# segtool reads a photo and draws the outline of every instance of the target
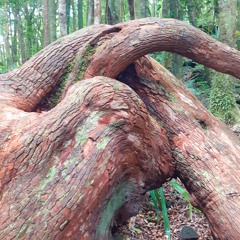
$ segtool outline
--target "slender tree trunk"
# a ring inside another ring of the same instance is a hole
[[[134,0],[128,0],[129,9],[130,15],[130,19],[133,20],[135,19],[134,2]]]
[[[164,52],[163,55],[163,59],[162,63],[164,67],[170,70],[172,67],[172,54],[168,52]],[[170,0],[163,0],[162,5],[162,17],[165,18],[169,18],[170,16]]]
[[[26,59],[29,59],[32,55],[32,46],[33,48],[32,44],[33,32],[33,28],[32,24],[33,26],[32,20],[34,15],[35,9],[35,7],[33,7],[33,8],[29,13],[28,5],[25,5],[24,8],[25,19],[27,24],[27,31],[26,36],[27,40],[26,57]]]
[[[35,22],[36,28],[36,38],[37,40],[35,44],[36,44],[36,51],[38,51],[43,48],[43,41],[40,41],[40,39],[43,39],[43,32],[40,30],[42,25],[43,25],[41,17],[41,13],[38,13],[38,17],[36,19],[36,24]]]
[[[186,0],[186,2],[188,13],[189,22],[194,26],[196,26],[196,2],[193,0]]]
[[[7,68],[9,71],[11,64],[10,48],[9,46],[9,30],[8,15],[8,11],[7,0],[5,0],[4,3],[5,20],[5,44],[6,58],[6,62]]]
[[[100,24],[101,18],[101,1],[99,0],[94,0],[94,24]]]
[[[156,1],[158,0],[153,0],[152,3],[152,12],[151,16],[154,17],[156,17]]]
[[[94,0],[89,0],[88,4],[87,19],[87,26],[91,26],[89,25],[93,24],[94,14]]]
[[[6,61],[6,57],[5,52],[4,45],[0,45],[0,49],[1,55],[0,54],[1,60],[1,65],[3,66]]]
[[[50,42],[50,37],[49,20],[49,13],[48,8],[49,10],[49,3],[48,5],[49,0],[43,0],[43,45],[44,47],[48,45]]]
[[[76,13],[75,4],[74,0],[71,0],[72,10],[73,14],[72,19],[73,19],[72,24],[73,32],[77,30],[76,23]]]
[[[57,9],[57,5],[55,0],[48,0],[48,5],[49,21],[49,34],[50,42],[52,42],[56,40],[57,39],[56,32],[56,19]]]
[[[66,0],[66,11],[67,25],[67,33],[68,35],[71,31],[70,26],[70,12],[71,4],[71,0]]]
[[[59,18],[60,32],[60,36],[64,36],[67,35],[67,22],[66,7],[66,0],[59,0]]]
[[[172,72],[177,78],[181,79],[182,77],[182,72],[183,60],[182,56],[175,54],[173,54],[172,57]],[[170,0],[170,17],[173,18],[181,20],[182,16],[182,12],[181,5],[179,0]]]
[[[18,52],[17,45],[18,47],[17,42],[17,21],[14,16],[13,23],[13,29],[12,44],[12,48],[11,48],[13,63],[17,65],[18,61],[18,55],[17,57]],[[12,9],[13,13],[15,10],[13,7]],[[15,15],[14,13],[13,16]]]
[[[82,0],[78,0],[78,8],[77,6],[78,12],[78,29],[81,29],[83,26],[83,9]]]
[[[107,1],[108,3],[108,9],[109,23],[111,24],[115,24],[119,22],[118,15],[118,9],[116,4],[116,0],[109,0]]]
[[[109,7],[108,0],[106,0],[105,9],[105,23],[107,24],[111,21],[111,17],[110,14],[112,13],[109,13]]]
[[[21,23],[21,17],[18,11],[17,11],[13,14],[15,14],[15,19],[17,19],[17,25],[16,25],[17,27],[18,39],[20,51],[21,57],[21,64],[23,64],[27,59],[26,60],[25,47],[25,41],[23,35],[23,31]]]
[[[135,1],[135,12],[136,18],[144,18],[148,16],[148,1],[144,0],[137,0],[139,1]]]
[[[237,0],[237,23],[236,27],[237,33],[236,31],[237,35],[236,33],[237,36],[236,41],[237,49],[240,50],[240,0]]]
[[[125,12],[124,1],[122,0],[116,0],[116,5],[118,10],[117,13],[119,22],[122,22],[123,20],[123,16],[124,18]]]

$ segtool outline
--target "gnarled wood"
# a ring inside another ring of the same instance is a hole
[[[151,58],[144,57],[131,66],[120,76],[120,80],[132,87],[143,100],[147,107],[150,114],[160,123],[162,123],[167,133],[176,166],[176,176],[180,178],[191,195],[191,202],[200,209],[208,219],[213,233],[216,239],[237,239],[240,235],[240,219],[235,217],[240,214],[240,170],[239,159],[240,148],[239,141],[231,131],[207,111],[191,92],[184,85],[181,81],[177,79],[167,70]]]
[[[0,89],[1,93],[0,98],[2,104],[4,103],[16,107],[25,111],[32,111],[37,105],[54,87],[60,80],[63,75],[68,73],[71,69],[72,65],[74,65],[74,60],[78,52],[82,50],[81,47],[86,45],[84,44],[98,36],[103,32],[113,27],[105,25],[99,25],[97,28],[93,26],[77,31],[54,42],[35,55],[21,67],[6,74],[0,75]]]
[[[165,69],[149,58],[142,58],[126,69],[128,65],[147,53],[159,50],[166,50],[184,55],[215,69],[239,77],[239,69],[240,53],[233,49],[212,39],[200,31],[176,20],[168,19],[143,19],[113,26],[92,26],[65,37],[52,44],[36,55],[20,68],[0,77],[0,190],[0,205],[1,209],[0,239],[29,239],[33,237],[37,239],[111,239],[111,228],[115,219],[126,218],[136,211],[135,204],[146,191],[159,186],[172,177],[180,177],[192,196],[192,202],[202,210],[208,218],[216,239],[236,239],[240,238],[239,227],[239,198],[240,194],[239,143],[229,130],[209,113],[184,86]],[[55,88],[61,94],[63,79],[67,81],[66,95],[57,106],[46,112],[30,112]],[[106,77],[97,77],[74,83],[82,76],[94,76],[99,74],[114,77],[130,86]]]
[[[103,75],[114,78],[126,68],[129,64],[146,54],[158,51],[166,51],[173,52],[192,59],[195,61],[220,72],[226,73],[234,76],[240,79],[240,72],[239,68],[240,60],[240,53],[236,50],[212,38],[205,33],[194,27],[181,21],[173,19],[146,18],[127,22],[122,24],[114,25],[122,29],[119,33],[113,34],[111,38],[104,41],[101,47],[99,47],[97,52],[93,55],[91,63],[85,73],[85,77],[89,77],[99,75]],[[103,56],[108,56],[107,58],[103,58]]]
[[[0,239],[29,239],[32,235],[36,239],[61,239],[65,238],[72,239],[109,239],[111,225],[119,208],[127,204],[129,212],[137,213],[132,207],[140,196],[151,188],[158,186],[170,178],[174,171],[170,148],[165,132],[148,114],[144,105],[138,96],[127,86],[111,79],[99,77],[94,79],[82,81],[71,88],[66,97],[59,105],[49,112],[41,114],[35,113],[25,113],[21,110],[7,109],[7,113],[1,112],[1,123],[5,121],[5,126],[1,126],[1,131],[6,135],[1,137],[1,146],[3,150],[0,154],[1,171],[0,175],[1,185],[1,198]],[[12,115],[7,119],[3,120],[6,114]]]

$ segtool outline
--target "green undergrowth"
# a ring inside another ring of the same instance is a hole
[[[210,111],[217,117],[221,120],[228,124],[233,124],[237,122],[238,118],[238,111],[239,111],[236,103],[234,91],[234,83],[232,77],[225,75],[217,73],[213,79],[212,88],[210,96]]]
[[[161,214],[164,222],[164,224],[165,234],[169,240],[171,239],[171,235],[170,228],[171,224],[168,217],[167,208],[167,202],[164,195],[164,188],[162,187],[159,189],[157,189],[150,191],[151,201],[152,199],[152,205],[154,206],[158,220],[160,220],[160,218]],[[193,205],[190,202],[190,196],[188,192],[181,186],[177,180],[173,179],[170,182],[173,189],[184,198],[183,199],[188,203],[189,217],[192,222]],[[194,208],[194,209],[197,213],[201,215],[201,213],[198,209]]]

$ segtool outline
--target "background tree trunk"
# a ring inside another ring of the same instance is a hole
[[[77,7],[78,11],[78,29],[81,29],[83,26],[83,9],[82,0],[78,0],[78,9]]]
[[[142,18],[149,17],[148,0],[137,0],[139,1],[135,1],[135,12],[136,18]]]
[[[72,20],[73,18],[72,23],[72,30],[73,32],[76,31],[77,27],[76,22],[76,16],[75,1],[73,0],[71,0],[72,12]]]
[[[237,49],[240,50],[240,0],[237,0],[237,22],[236,26],[237,34],[236,34],[237,36],[236,41]]]
[[[99,0],[94,0],[94,24],[100,24],[101,18],[101,1]]]
[[[27,59],[26,60],[25,47],[25,41],[23,35],[23,31],[21,23],[21,17],[18,10],[17,11],[13,13],[15,14],[14,17],[17,21],[16,28],[17,26],[18,40],[20,48],[21,62],[22,65]]]
[[[44,47],[48,45],[50,42],[50,36],[49,19],[49,0],[43,0],[43,45]]]
[[[148,57],[140,58],[145,54],[156,51],[166,50],[182,54],[215,69],[240,77],[240,52],[217,41],[195,28],[176,20],[150,18],[109,26],[99,25],[80,30],[49,45],[20,68],[0,77],[0,132],[0,181],[1,197],[0,239],[38,238],[80,239],[111,239],[111,229],[115,221],[120,222],[136,212],[136,204],[148,190],[158,187],[173,177],[180,177],[191,195],[191,202],[203,211],[209,220],[211,228],[216,239],[237,240],[240,235],[239,225],[240,179],[240,168],[239,159],[240,147],[239,142],[233,134],[204,108],[183,84],[159,64]],[[59,94],[71,78],[73,86],[68,87],[65,97],[54,108],[43,111],[34,111],[42,99],[49,100],[54,96],[48,94],[52,89]],[[84,76],[85,80],[75,83],[80,77]],[[95,78],[88,79],[89,75]]]
[[[14,64],[16,65],[18,62],[18,55],[17,40],[17,20],[15,18],[15,14],[13,14],[14,18],[13,20],[14,22],[13,30],[12,45],[11,49],[12,55],[12,59]],[[13,7],[12,12],[16,11],[15,10]],[[2,59],[1,60],[3,63]]]
[[[69,34],[71,32],[70,27],[70,12],[71,4],[71,0],[66,0],[66,12],[67,26],[67,34]]]
[[[117,23],[119,22],[118,15],[118,10],[116,2],[116,0],[108,0],[108,10],[109,20],[109,24],[113,24],[112,25]]]
[[[50,33],[49,31],[50,42],[52,42],[56,40],[57,39],[56,32],[57,32],[56,29],[56,19],[57,9],[57,5],[55,0],[49,0],[48,3],[49,20],[49,29]]]
[[[7,18],[8,14],[8,11],[7,0],[5,0],[4,3],[5,20],[5,46],[6,56],[7,64],[7,68],[9,71],[11,64],[11,60],[10,53],[9,48],[10,50],[9,43],[9,31],[8,16]]]
[[[192,25],[196,27],[196,1],[192,0],[186,0],[186,2],[188,13],[189,21]]]
[[[128,0],[129,10],[130,15],[130,19],[133,20],[135,19],[135,13],[134,4],[134,0]]]
[[[60,31],[60,35],[61,37],[67,35],[67,23],[66,6],[66,0],[58,0],[59,2],[59,21]]]
[[[88,3],[87,19],[87,26],[89,26],[93,23],[94,15],[94,0],[89,0]]]
[[[163,55],[163,59],[162,63],[164,67],[170,70],[172,66],[172,54],[168,52],[164,52]],[[162,17],[165,18],[169,18],[170,16],[170,0],[163,0],[162,5]]]
[[[183,60],[182,56],[178,55],[173,53],[172,56],[172,72],[177,78],[182,79],[182,72]],[[169,0],[170,2],[170,17],[173,18],[177,19],[182,20],[182,13],[181,4],[179,0]]]

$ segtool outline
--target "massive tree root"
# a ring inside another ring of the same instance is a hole
[[[116,221],[122,221],[137,212],[137,203],[148,190],[158,187],[173,177],[179,177],[190,193],[192,203],[203,211],[208,219],[215,239],[239,239],[240,211],[240,167],[239,160],[240,148],[238,140],[224,125],[210,114],[184,86],[181,82],[155,61],[148,57],[140,58],[145,54],[159,50],[172,51],[191,58],[217,70],[240,77],[239,63],[240,53],[212,39],[202,32],[177,20],[167,19],[145,19],[112,26],[92,26],[60,39],[41,51],[20,68],[0,77],[0,133],[0,180],[1,198],[0,239],[111,239],[111,229]],[[50,109],[48,102],[58,104]],[[41,107],[44,111],[34,111]]]

